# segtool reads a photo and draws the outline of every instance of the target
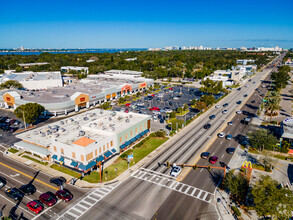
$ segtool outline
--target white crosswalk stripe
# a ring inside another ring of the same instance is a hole
[[[131,175],[132,177],[159,185],[189,196],[193,197],[193,198],[201,200],[205,202],[209,203],[213,200],[214,196],[212,193],[197,188],[177,181],[173,180],[175,178],[172,178],[166,175],[160,175],[159,173],[155,172],[150,172],[149,170],[143,169],[139,169]]]
[[[98,202],[104,197],[108,194],[120,184],[118,184],[114,186],[105,186],[107,187],[97,189],[89,194],[84,198],[83,199],[78,201],[78,203],[73,206],[56,219],[59,220],[69,220],[67,219],[74,220],[80,218],[83,214]]]

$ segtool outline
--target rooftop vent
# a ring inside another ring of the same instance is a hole
[[[126,119],[125,122],[128,123],[130,122],[130,119]]]
[[[86,121],[90,119],[88,117],[84,117],[84,118],[82,119]]]
[[[113,112],[111,114],[113,118],[116,114],[116,112]]]
[[[112,131],[115,131],[115,127],[112,127]]]
[[[129,115],[129,118],[132,118],[132,115]]]
[[[103,125],[102,130],[106,130],[106,126],[104,126]]]
[[[79,136],[84,136],[85,134],[85,132],[81,130],[79,132]]]
[[[60,124],[63,125],[64,125],[64,121],[60,121]]]
[[[103,111],[101,109],[100,114],[103,114]]]
[[[112,117],[108,117],[108,120],[111,121],[112,119]]]
[[[75,120],[72,118],[68,119],[72,122]]]
[[[59,129],[62,131],[60,132],[65,132],[67,130],[63,128]]]
[[[119,115],[118,120],[122,120],[123,118],[124,117],[120,116]]]

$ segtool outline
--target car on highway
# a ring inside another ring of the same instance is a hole
[[[0,188],[3,188],[6,184],[7,182],[5,178],[1,176],[0,177]]]
[[[15,188],[10,188],[5,191],[6,195],[15,200],[16,201],[18,200],[19,201],[24,197],[24,193],[19,190],[18,188],[14,187]]]
[[[178,100],[180,98],[176,96],[172,98],[175,100]]]
[[[235,150],[235,148],[227,148],[226,151],[228,154],[234,154]]]
[[[265,85],[260,86],[263,88],[264,88],[267,86]]]
[[[44,210],[44,205],[38,200],[34,200],[27,203],[27,208],[34,212],[34,213],[38,214]]]
[[[201,153],[201,158],[205,159],[209,159],[208,158],[210,154],[209,152],[205,152]]]
[[[217,162],[218,158],[217,156],[213,156],[209,158],[209,161],[211,164],[215,164]]]
[[[61,176],[59,177],[54,177],[50,179],[50,183],[57,184],[55,185],[60,186],[67,182],[65,178]]]
[[[233,121],[229,121],[227,124],[230,126],[233,126],[234,124],[234,122]]]
[[[222,111],[223,114],[227,114],[228,111],[226,109]]]
[[[245,94],[244,93],[243,97],[247,97],[249,95]]]
[[[249,115],[251,114],[247,111],[243,111],[243,113],[242,111],[243,115]]]
[[[251,103],[255,103],[257,101],[253,100],[252,99]]]
[[[241,104],[243,102],[241,101],[240,100],[235,103],[237,104]]]
[[[240,87],[236,89],[239,91],[242,89]]]
[[[215,108],[220,108],[220,105],[216,105]]]
[[[226,103],[222,106],[224,107],[228,107],[228,105],[230,104]]]
[[[212,119],[210,120],[215,119],[216,116],[215,115],[211,115],[210,117],[209,115],[209,119]]]
[[[223,138],[224,137],[226,133],[224,132],[220,132],[222,133],[218,133],[218,137],[221,138]]]
[[[242,114],[242,112],[243,111],[240,110],[236,111],[236,114]]]
[[[209,124],[205,124],[204,127],[204,129],[209,129],[211,126],[211,124],[207,123]]]
[[[182,170],[181,169],[178,165],[177,167],[176,165],[177,164],[173,165],[173,167],[170,173],[170,175],[176,178],[178,177]]]
[[[28,185],[23,185],[19,188],[24,194],[31,195],[35,193],[36,191],[36,187],[32,184],[26,184]]]
[[[55,194],[49,191],[40,195],[39,199],[42,203],[47,205],[51,207],[52,206],[56,204],[58,200]]]
[[[226,136],[227,141],[228,140],[232,140],[233,136],[229,134],[229,135]]]

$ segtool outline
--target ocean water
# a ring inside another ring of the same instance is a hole
[[[57,51],[51,50],[53,51],[44,51],[32,52],[28,52],[24,51],[24,52],[17,51],[4,52],[0,52],[0,55],[13,55],[11,54],[20,55],[39,55],[39,54],[47,52],[48,53],[57,54],[80,53],[112,53],[130,51],[141,51],[148,50],[145,48],[124,48],[122,49],[86,49],[82,50],[76,49],[72,49]]]

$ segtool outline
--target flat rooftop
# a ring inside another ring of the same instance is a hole
[[[104,139],[117,133],[119,133],[127,128],[132,126],[145,119],[151,118],[150,116],[141,114],[107,111],[99,109],[93,109],[93,110],[76,115],[51,124],[25,132],[16,136],[16,137],[27,141],[36,144],[44,146],[49,146],[55,138],[59,142],[70,145],[77,141],[83,137],[93,140],[98,142]],[[82,146],[83,142],[79,144]]]
[[[4,82],[9,80],[22,81],[31,81],[48,80],[52,80],[50,79],[56,80],[60,79],[61,81],[61,75],[60,71],[48,72],[40,72],[24,71],[26,72],[15,73],[17,72],[9,73],[4,73],[0,79],[0,81]]]

